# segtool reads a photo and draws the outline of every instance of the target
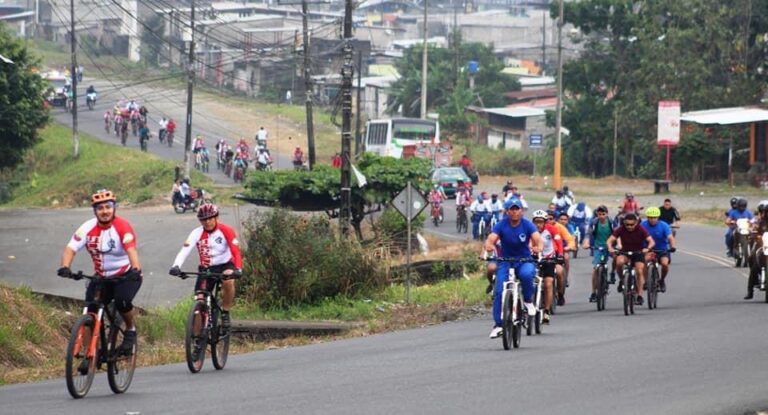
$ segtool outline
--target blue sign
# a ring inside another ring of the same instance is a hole
[[[532,134],[530,135],[529,136],[529,148],[541,148],[543,144],[543,136],[540,134]]]
[[[474,75],[478,73],[479,71],[479,62],[473,60],[468,62],[468,64],[467,68],[470,75]]]

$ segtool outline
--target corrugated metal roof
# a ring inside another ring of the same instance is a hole
[[[730,108],[721,108],[709,110],[686,112],[681,115],[681,121],[692,122],[700,124],[713,124],[726,125],[764,121],[768,121],[768,110],[754,107],[734,107]]]
[[[499,108],[486,108],[480,110],[485,112],[509,117],[520,117],[541,116],[545,116],[545,111],[541,109],[537,108],[527,107],[503,107]]]

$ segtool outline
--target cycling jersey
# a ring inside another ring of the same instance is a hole
[[[95,275],[107,278],[122,275],[131,268],[127,250],[131,248],[136,248],[136,237],[131,225],[124,219],[116,217],[107,228],[100,224],[96,218],[88,220],[79,227],[67,245],[72,251],[77,252],[85,247],[93,259]]]
[[[672,234],[671,229],[667,223],[659,220],[654,227],[646,220],[641,223],[641,225],[650,235],[654,241],[654,249],[661,250],[668,250],[669,248],[668,237]]]
[[[558,230],[553,226],[545,223],[544,228],[540,233],[543,241],[543,249],[541,255],[544,258],[549,258],[563,254],[563,240]]]
[[[513,227],[509,220],[504,220],[497,223],[493,228],[492,232],[499,236],[501,243],[501,252],[504,257],[525,258],[529,258],[531,254],[529,247],[530,236],[539,231],[529,219],[522,218],[519,224]]]
[[[569,208],[567,213],[569,217],[571,222],[578,226],[578,225],[582,225],[589,221],[592,216],[592,210],[583,202],[581,202],[575,205],[574,205]]]
[[[202,226],[195,228],[189,235],[182,248],[177,255],[172,266],[181,267],[188,256],[191,252],[194,246],[196,246],[199,254],[200,266],[206,268],[213,266],[226,264],[232,262],[237,269],[242,269],[242,259],[237,238],[234,230],[228,226],[219,222],[212,232],[206,232]]]
[[[621,239],[622,250],[627,251],[639,252],[645,247],[646,240],[649,235],[647,231],[641,226],[637,226],[630,232],[625,226],[620,226],[613,230],[613,236]]]
[[[675,221],[680,221],[681,219],[679,213],[676,208],[672,207],[667,209],[663,206],[659,207],[660,211],[660,220],[665,222],[670,225],[674,224]]]
[[[560,235],[563,241],[565,241],[565,246],[572,249],[576,247],[574,238],[565,226],[555,221],[554,226],[557,231]]]

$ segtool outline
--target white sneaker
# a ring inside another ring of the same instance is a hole
[[[526,307],[528,316],[535,316],[536,314],[536,310],[535,306],[531,303],[524,303],[525,307]]]
[[[501,327],[494,327],[491,332],[489,337],[490,339],[494,339],[499,337],[501,336],[503,332],[503,328]]]

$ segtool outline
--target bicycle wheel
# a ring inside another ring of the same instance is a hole
[[[559,287],[556,275],[554,279],[553,277],[552,292],[552,300],[550,308],[550,312],[551,316],[556,314],[557,303],[559,288]]]
[[[647,291],[648,308],[652,310],[656,308],[656,302],[658,294],[658,281],[659,279],[658,270],[655,266],[651,268],[651,275],[646,287]]]
[[[605,307],[606,285],[606,271],[605,267],[601,265],[597,270],[597,299],[596,303],[597,307],[597,311],[603,311]]]
[[[89,344],[93,336],[94,321],[92,315],[84,315],[78,319],[72,327],[66,353],[65,373],[67,389],[72,397],[76,399],[83,398],[88,392],[91,386],[96,370],[96,363],[98,360],[98,347],[92,359],[88,359],[86,355]]]
[[[509,291],[504,292],[502,313],[503,333],[502,338],[503,346],[505,350],[509,350],[512,346],[512,340],[513,328],[514,324],[511,311],[513,306],[512,301],[512,293]]]
[[[218,371],[225,367],[227,361],[230,342],[231,332],[223,333],[221,315],[215,308],[213,314],[214,324],[211,339],[212,344],[211,353],[212,361],[214,366]]]
[[[634,276],[631,276],[629,281],[630,281],[628,293],[629,295],[629,308],[630,314],[634,315],[634,307],[637,294],[636,291],[636,285],[635,281]]]
[[[186,327],[185,348],[186,359],[189,370],[193,373],[198,373],[202,368],[204,362],[207,339],[204,335],[205,321],[205,316],[206,312],[204,304],[199,302],[195,302],[189,313]]]
[[[538,309],[536,315],[534,318],[534,326],[535,332],[537,335],[542,333],[541,329],[543,317],[543,311],[539,310]]]
[[[117,349],[122,342],[126,327],[119,313],[115,313],[115,320],[108,329],[108,337],[109,341],[108,354],[108,379],[109,385],[112,391],[117,394],[124,393],[130,386],[135,369],[136,364],[137,344],[135,344],[130,355],[118,354]]]
[[[526,312],[522,302],[522,301],[519,297],[516,305],[518,312],[518,316],[516,320],[512,322],[512,343],[514,348],[519,348],[522,334],[522,324],[524,316],[521,314]]]
[[[533,333],[533,329],[535,316],[531,316],[527,314],[527,309],[526,312],[526,316],[525,320],[526,324],[526,335],[530,337]]]
[[[629,278],[625,275],[621,277],[622,283],[626,282],[623,289],[623,306],[625,315],[629,315],[630,309],[629,311],[631,301],[632,301],[631,295],[629,287]]]

